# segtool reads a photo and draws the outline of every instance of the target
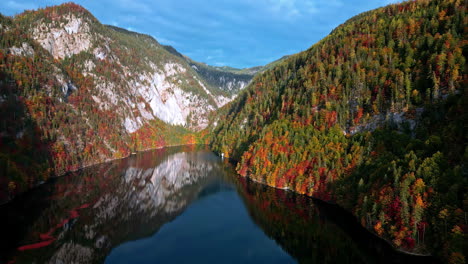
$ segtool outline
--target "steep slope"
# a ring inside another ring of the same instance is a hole
[[[431,252],[455,263],[464,262],[466,256],[467,228],[464,216],[467,211],[467,127],[468,121],[465,61],[466,54],[465,7],[460,1],[412,1],[385,7],[356,16],[337,28],[328,36],[304,52],[290,57],[255,78],[250,86],[220,112],[226,113],[214,121],[212,146],[214,150],[237,160],[239,174],[267,184],[335,202],[348,209],[367,227],[393,243],[397,248],[420,253]]]
[[[164,45],[163,47],[169,52],[184,59],[203,79],[208,85],[208,86],[217,91],[222,93],[220,94],[232,99],[224,101],[227,103],[236,97],[239,92],[248,86],[255,75],[272,68],[279,63],[285,60],[290,55],[287,55],[264,66],[258,66],[249,68],[239,69],[227,66],[211,66],[204,63],[197,62],[181,54],[171,46]]]
[[[260,73],[272,68],[279,63],[280,63],[290,56],[288,55],[279,59],[264,66],[260,66],[249,68],[242,69],[238,69],[226,66],[220,67],[212,66],[202,63],[196,62],[190,59],[185,57],[192,68],[196,70],[198,74],[204,78],[209,85],[216,87],[226,92],[230,95],[232,99],[242,90],[248,86],[253,78],[256,74]]]
[[[238,69],[226,66],[221,67],[211,66],[204,63],[197,62],[181,54],[171,46],[165,45],[163,47],[169,52],[185,60],[206,82],[210,86],[215,90],[222,92],[222,94],[233,98],[243,89],[248,85],[254,76],[254,75],[263,70],[263,66],[251,67],[253,68]]]
[[[246,69],[244,71],[232,68],[227,68],[210,66],[203,63],[199,63],[189,59],[188,62],[195,71],[206,80],[208,84],[214,87],[219,87],[230,95],[233,96],[237,95],[239,91],[245,88],[249,84],[253,77],[258,71]]]
[[[15,22],[27,30],[30,35],[45,49],[51,53],[55,59],[63,60],[84,75],[92,78],[99,97],[107,99],[106,105],[118,105],[124,111],[130,113],[134,110],[138,112],[126,117],[127,129],[132,132],[142,126],[145,120],[150,120],[156,117],[168,123],[187,126],[191,128],[204,128],[206,120],[204,118],[207,112],[215,109],[218,105],[217,99],[197,75],[183,60],[165,51],[159,43],[149,36],[122,30],[111,29],[102,25],[85,10],[71,12],[62,6],[23,14],[15,18]],[[149,106],[151,111],[139,102],[140,96]],[[191,97],[192,103],[185,98]]]
[[[0,16],[0,116],[2,121],[0,127],[0,202],[45,180],[49,177],[107,160],[124,157],[136,151],[170,145],[196,142],[196,132],[207,126],[209,113],[233,99],[234,95],[210,84],[188,64],[187,59],[170,53],[151,36],[103,25],[81,6],[70,3],[23,13],[12,18]]]
[[[287,59],[293,55],[286,55],[282,57],[281,58],[274,61],[264,66],[259,69],[259,72],[263,72],[272,69],[279,64]]]

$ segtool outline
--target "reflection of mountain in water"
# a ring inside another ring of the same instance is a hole
[[[389,245],[363,228],[352,215],[332,205],[324,205],[307,197],[276,189],[252,182],[244,178],[235,177],[232,168],[222,163],[219,158],[206,149],[179,147],[144,153],[122,160],[100,165],[56,180],[42,186],[10,203],[0,207],[0,263],[8,263],[11,259],[18,263],[102,263],[114,248],[125,242],[152,236],[165,224],[172,221],[196,200],[228,190],[228,194],[236,194],[232,190],[235,186],[256,226],[251,225],[250,219],[236,218],[236,214],[247,216],[241,202],[231,195],[229,202],[215,196],[211,203],[218,208],[236,208],[232,218],[246,225],[236,227],[248,232],[259,227],[291,256],[300,262],[309,263],[431,263],[434,259],[413,257],[396,252]],[[262,234],[229,244],[228,240],[234,237],[230,225],[218,220],[218,226],[214,235],[201,232],[202,239],[190,242],[203,244],[204,239],[227,242],[226,247],[234,249],[245,241],[265,241]],[[210,221],[211,208],[205,211],[196,211],[201,221]],[[250,252],[239,251],[244,257],[239,259],[249,260]],[[228,231],[232,232],[230,236],[222,236]],[[182,247],[175,250],[184,253]],[[178,234],[168,233],[173,238]],[[203,255],[210,252],[199,252]]]
[[[388,243],[369,232],[358,223],[352,215],[337,206],[314,200],[308,197],[290,192],[269,187],[249,180],[245,178],[238,178],[235,182],[251,216],[267,235],[272,238],[286,251],[300,263],[423,263],[427,264],[436,262],[434,258],[408,255],[394,250]]]
[[[19,228],[6,231],[11,239],[17,239],[19,233],[24,232],[23,239],[17,242],[14,246],[25,250],[17,252],[16,262],[78,263],[103,262],[111,249],[124,242],[151,235],[182,212],[186,206],[196,199],[205,186],[216,184],[217,174],[221,173],[221,164],[214,158],[212,152],[186,149],[182,153],[180,147],[152,153],[145,153],[127,159],[98,166],[73,175],[58,179],[55,183],[43,186],[33,194],[0,210],[8,213],[10,221],[1,226],[13,225]],[[16,208],[31,208],[31,206],[42,208],[33,213],[24,212]],[[1,251],[13,251],[5,248],[14,245],[11,240],[2,245]],[[18,220],[23,213],[27,215],[22,223],[11,223]],[[34,256],[28,254],[34,251]],[[44,193],[50,194],[47,198]],[[26,227],[28,230],[19,230]]]

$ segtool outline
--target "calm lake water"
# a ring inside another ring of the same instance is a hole
[[[327,204],[299,195],[258,184],[237,176],[232,165],[222,160],[204,147],[185,146],[152,151],[138,154],[129,158],[100,165],[53,180],[7,204],[0,207],[0,263],[298,263],[430,263],[433,259],[411,256],[394,251],[390,246],[361,227],[352,216],[335,206]]]

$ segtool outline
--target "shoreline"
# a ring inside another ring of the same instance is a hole
[[[18,197],[20,197],[25,194],[51,181],[65,176],[70,173],[74,173],[84,169],[114,161],[125,159],[137,154],[140,153],[161,149],[173,147],[187,146],[198,145],[204,145],[202,144],[176,144],[174,145],[169,145],[160,147],[144,149],[142,150],[138,150],[135,152],[130,152],[130,154],[123,157],[117,158],[107,159],[103,161],[91,163],[89,164],[83,165],[73,170],[66,171],[60,174],[54,175],[50,177],[46,181],[42,181],[36,184],[31,188],[19,193],[10,199],[0,202],[0,207],[4,206],[14,201]]]
[[[429,257],[434,258],[438,260],[434,255],[430,254],[426,254],[407,251],[403,249],[395,247],[389,240],[385,238],[378,235],[370,229],[366,227],[361,225],[355,215],[351,212],[343,207],[339,204],[334,202],[324,200],[320,198],[299,193],[291,189],[287,188],[280,188],[273,186],[271,186],[263,182],[258,181],[249,177],[250,176],[246,176],[245,178],[254,182],[268,186],[277,189],[282,190],[293,193],[296,195],[300,195],[311,198],[311,199],[330,205],[335,206],[351,214],[356,221],[361,226],[365,229],[371,234],[375,237],[383,241],[387,244],[394,249],[394,250],[407,255],[419,257]],[[238,177],[243,177],[243,176],[240,175],[236,173]]]
[[[396,247],[387,239],[376,234],[373,230],[361,225],[356,217],[353,213],[346,209],[336,202],[328,201],[322,199],[317,197],[299,193],[287,187],[283,188],[279,188],[275,186],[271,186],[264,182],[258,181],[248,176],[245,176],[248,180],[264,185],[277,189],[292,193],[296,195],[301,195],[320,202],[330,205],[335,206],[351,214],[357,223],[375,237],[383,241],[396,251],[407,255],[419,257],[430,257],[434,258],[438,260],[435,256],[431,254],[427,254],[412,252]],[[99,165],[114,161],[125,159],[138,154],[150,151],[174,147],[188,146],[199,145],[207,145],[205,144],[177,144],[173,145],[169,145],[155,148],[151,148],[135,151],[137,152],[132,152],[128,155],[120,158],[107,159],[107,160],[101,162],[97,162],[85,165],[78,168],[74,170],[67,171],[59,175],[50,177],[48,180],[35,185],[31,188],[25,191],[2,203],[0,203],[0,207],[4,206],[12,202],[16,199],[32,191],[38,187],[51,181],[67,175],[90,167]],[[230,158],[223,158],[228,160],[228,162],[235,164],[238,162],[234,159]],[[210,150],[211,151],[221,158],[221,156],[216,151]],[[239,175],[236,170],[237,177],[244,177]]]

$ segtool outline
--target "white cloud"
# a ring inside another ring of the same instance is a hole
[[[214,66],[224,66],[228,65],[224,62],[214,62],[214,64],[213,62]]]
[[[168,45],[173,46],[177,45],[177,42],[174,41],[163,37],[154,37],[158,42],[164,45]]]

